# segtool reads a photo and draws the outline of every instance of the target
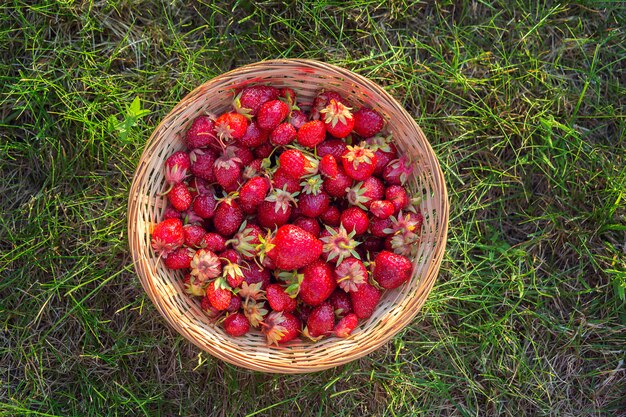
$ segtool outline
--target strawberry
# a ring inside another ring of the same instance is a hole
[[[395,214],[404,209],[409,205],[409,198],[408,194],[406,190],[403,186],[397,185],[390,185],[385,191],[385,198],[393,204],[394,208],[394,214]]]
[[[380,219],[385,219],[389,217],[394,214],[396,210],[393,203],[391,201],[383,200],[376,200],[370,203],[370,212],[375,216]]]
[[[272,86],[258,85],[244,88],[235,98],[233,105],[236,111],[247,116],[252,116],[256,115],[263,104],[269,101],[277,99],[279,95],[279,90]]]
[[[196,277],[192,277],[191,274],[186,274],[183,280],[183,284],[184,292],[190,295],[204,297],[206,293],[206,290],[203,283],[199,281]]]
[[[391,218],[382,219],[376,218],[371,218],[370,221],[370,232],[373,236],[381,238],[388,236],[391,232],[390,228],[392,224]]]
[[[336,175],[333,179],[328,177],[324,179],[323,184],[324,189],[330,196],[339,198],[343,198],[346,194],[346,189],[350,187],[353,181],[351,177],[346,174],[343,168],[339,167]]]
[[[340,289],[336,289],[327,300],[333,308],[336,318],[341,319],[346,315],[352,313],[352,307],[349,295],[344,291]]]
[[[257,220],[262,227],[273,228],[287,223],[291,214],[292,209],[291,204],[295,204],[295,197],[298,193],[291,194],[284,190],[279,189],[275,189],[258,207],[257,212]]]
[[[316,120],[320,119],[321,115],[321,110],[328,106],[330,100],[334,100],[347,106],[347,101],[338,93],[334,91],[321,91],[314,100],[312,109],[311,110],[311,119]]]
[[[389,162],[389,164],[384,168],[383,173],[383,177],[386,182],[390,185],[403,185],[413,173],[414,169],[410,161],[406,155],[405,155],[395,160]]]
[[[245,220],[239,230],[232,239],[226,242],[227,245],[231,244],[233,248],[240,254],[243,259],[251,261],[256,254],[256,247],[261,243],[259,238],[263,233],[260,227],[252,223],[248,224]]]
[[[273,130],[271,132],[269,136],[270,143],[276,146],[284,146],[289,144],[295,140],[297,133],[296,129],[290,122],[285,122],[280,124]]]
[[[316,147],[318,157],[323,157],[327,155],[332,155],[338,162],[342,156],[347,149],[347,144],[343,140],[339,139],[331,139],[333,138],[325,140]]]
[[[358,324],[358,316],[353,313],[347,315],[337,322],[333,329],[332,334],[338,337],[343,338],[347,338],[354,330]]]
[[[354,231],[356,237],[364,234],[367,230],[369,226],[369,220],[367,215],[364,210],[358,207],[350,207],[342,212],[340,220],[341,225],[349,232]]]
[[[324,122],[318,120],[314,121],[310,121],[301,126],[297,133],[297,142],[301,145],[305,147],[311,148],[315,148],[319,144],[324,141],[326,134],[326,128]]]
[[[313,236],[318,237],[321,229],[317,220],[313,218],[299,217],[292,223],[295,225],[305,230],[313,235]]]
[[[183,227],[185,240],[184,241],[184,245],[193,248],[200,248],[202,244],[204,237],[207,233],[204,228],[198,225],[186,225]]]
[[[187,175],[190,168],[191,162],[189,155],[185,152],[179,150],[168,157],[165,162],[165,181],[171,186],[181,183]]]
[[[291,298],[285,291],[281,285],[277,284],[269,284],[266,289],[266,297],[270,306],[272,310],[276,311],[280,311],[291,312],[295,311],[297,303],[295,298]]]
[[[379,135],[366,139],[367,146],[374,151],[376,158],[376,166],[373,175],[382,176],[385,166],[391,161],[398,158],[397,149],[393,142],[391,142],[392,136],[383,137],[383,136]]]
[[[321,304],[324,301],[331,295],[337,286],[335,278],[331,268],[328,264],[321,260],[318,260],[302,268],[299,272],[303,275],[298,294],[301,300],[308,304],[313,306]]]
[[[254,159],[249,165],[244,168],[243,175],[243,180],[248,180],[256,176],[261,176],[259,175],[264,174],[265,170],[263,167],[263,159]]]
[[[410,260],[404,256],[386,251],[381,251],[374,260],[373,278],[382,288],[389,289],[397,288],[404,283],[410,280],[411,277],[412,265]]]
[[[323,251],[328,262],[335,260],[338,265],[346,258],[351,256],[353,257],[360,258],[355,249],[360,243],[353,239],[355,231],[348,233],[342,224],[338,228],[334,229],[328,226],[326,228],[320,235],[320,238],[323,243]]]
[[[211,279],[218,277],[222,271],[222,266],[220,260],[214,252],[206,249],[199,249],[194,255],[190,263],[191,275],[202,283],[204,283]]]
[[[294,225],[288,224],[280,227],[277,231],[272,242],[274,246],[267,254],[275,263],[278,268],[285,270],[299,269],[313,262],[318,259],[322,252],[323,246],[322,242],[308,232]]]
[[[203,148],[215,142],[216,140],[216,136],[214,130],[214,121],[212,117],[207,115],[202,115],[195,118],[185,135],[184,141],[189,149]]]
[[[349,189],[347,191],[347,199],[349,203],[363,209],[368,209],[373,201],[379,200],[384,197],[385,187],[382,181],[375,177],[369,177],[364,181],[358,183]]]
[[[216,159],[213,168],[214,174],[217,181],[222,187],[227,188],[237,183],[241,176],[242,172],[242,167],[241,169],[242,162],[240,158],[235,155],[235,146],[228,146],[220,157]]]
[[[279,94],[279,98],[283,101],[288,105],[290,109],[298,109],[298,106],[296,104],[296,94],[294,90],[290,88],[286,87],[280,89]]]
[[[293,110],[290,114],[288,118],[289,123],[297,130],[299,130],[308,120],[307,116],[303,111],[299,110]]]
[[[271,276],[270,271],[265,268],[259,266],[254,263],[250,263],[249,267],[243,267],[242,271],[244,275],[244,281],[248,284],[255,284],[260,283],[260,289],[264,290],[270,283]]]
[[[219,254],[220,260],[223,266],[227,265],[229,262],[235,264],[240,264],[242,260],[242,259],[240,255],[236,250],[231,248],[227,248]]]
[[[301,327],[301,323],[299,319],[291,313],[285,312],[270,312],[262,323],[262,331],[265,335],[268,343],[268,345],[283,343],[290,341],[297,337]]]
[[[225,250],[225,244],[226,240],[222,235],[213,232],[209,232],[204,235],[201,242],[199,246],[215,253],[221,252]]]
[[[194,149],[190,154],[191,165],[190,167],[191,173],[195,176],[208,181],[209,182],[215,182],[215,176],[213,172],[213,165],[217,157],[217,155],[211,149]]]
[[[336,160],[333,155],[328,154],[322,157],[319,163],[319,170],[321,173],[323,175],[330,178],[335,178],[338,173],[338,165]]]
[[[383,248],[383,242],[381,238],[371,235],[369,235],[362,243],[360,247],[363,251],[372,254],[381,251]]]
[[[242,284],[244,280],[244,276],[241,268],[238,263],[234,263],[228,260],[223,266],[223,277],[231,288],[238,288]]]
[[[327,210],[323,213],[320,216],[321,221],[327,225],[335,227],[340,225],[340,216],[341,214],[339,210],[336,206],[329,206]]]
[[[167,268],[172,269],[186,269],[190,267],[190,264],[195,252],[192,248],[180,247],[171,253],[165,258],[164,263]]]
[[[182,213],[170,205],[168,205],[165,210],[163,216],[164,220],[168,219],[172,219],[176,218],[177,219],[181,219],[182,215]]]
[[[281,100],[271,100],[262,105],[257,114],[257,122],[260,128],[269,131],[274,130],[288,115],[290,111],[289,106]]]
[[[274,189],[281,189],[289,193],[295,193],[300,191],[301,189],[299,180],[293,177],[286,172],[283,167],[279,167],[275,172],[272,180]]]
[[[270,157],[275,148],[274,147],[273,145],[268,142],[266,142],[259,146],[254,149],[253,153],[255,158],[260,159],[262,159]]]
[[[248,121],[246,117],[241,114],[234,112],[221,114],[215,121],[215,131],[222,144],[228,142],[232,139],[241,139],[246,133],[248,125]]]
[[[330,203],[330,197],[325,193],[322,192],[316,195],[314,194],[304,194],[300,195],[298,203],[301,214],[307,217],[312,218],[317,218],[328,210]]]
[[[313,166],[309,160],[300,150],[294,149],[285,150],[280,156],[279,159],[280,166],[285,173],[295,179],[299,179],[306,175],[311,174],[313,170]]]
[[[223,312],[214,308],[211,304],[208,297],[204,295],[201,301],[201,308],[202,310],[208,317],[212,322],[217,320],[222,316]]]
[[[327,132],[336,138],[342,139],[350,134],[354,126],[354,118],[350,110],[352,109],[342,103],[335,100],[331,99],[328,105],[323,109],[320,112],[325,123]]]
[[[382,294],[382,292],[366,281],[361,284],[357,285],[357,290],[349,293],[354,313],[359,319],[366,319],[371,316],[377,306]]]
[[[237,139],[237,143],[242,146],[248,148],[254,148],[263,144],[267,142],[269,137],[268,132],[264,130],[259,127],[256,121],[252,121],[247,125],[246,131],[242,137]]]
[[[191,206],[192,202],[192,197],[186,183],[181,182],[173,186],[167,196],[170,203],[176,210],[183,211],[187,210]]]
[[[307,322],[307,326],[304,333],[313,338],[327,335],[329,333],[333,330],[335,318],[333,309],[331,305],[327,303],[325,303],[316,307],[309,316]]]
[[[357,286],[367,280],[368,276],[368,272],[364,264],[360,260],[353,257],[351,257],[342,261],[337,267],[335,271],[337,282],[340,288],[347,292],[357,291]]]
[[[214,195],[215,193],[213,186],[206,180],[198,177],[193,177],[189,182],[189,189],[192,194],[194,198],[200,195]]]
[[[207,286],[206,291],[206,295],[208,298],[211,305],[216,309],[220,311],[225,310],[229,307],[231,299],[233,295],[230,289],[225,282],[221,278],[211,282]]]
[[[239,201],[242,208],[246,213],[253,213],[258,205],[265,199],[270,187],[269,179],[260,176],[256,176],[250,179],[239,189]]]
[[[346,174],[357,181],[364,181],[372,175],[376,166],[376,157],[373,151],[368,148],[360,146],[347,146],[346,150],[342,156],[341,161]]]
[[[265,302],[258,301],[255,299],[250,299],[243,303],[243,312],[249,322],[251,326],[257,328],[262,325],[269,311],[265,307]]]
[[[152,232],[151,241],[151,245],[155,252],[161,256],[166,257],[172,252],[180,247],[184,244],[184,233],[183,224],[180,219],[173,218],[171,219],[167,219],[157,224]]]
[[[250,330],[250,324],[248,320],[244,314],[240,313],[234,313],[236,314],[231,314],[226,317],[223,322],[224,331],[231,336],[237,337],[245,335]]]
[[[230,313],[235,313],[239,311],[241,309],[242,305],[242,301],[240,297],[239,296],[233,295],[229,304],[229,307],[225,310]]]
[[[233,235],[239,228],[243,220],[244,215],[242,210],[239,205],[233,197],[228,197],[223,199],[218,203],[213,220],[216,231],[225,237]]]
[[[199,195],[194,199],[193,204],[193,209],[195,213],[199,216],[204,219],[209,219],[214,216],[217,203],[215,199],[214,195],[208,194],[206,195]]]
[[[374,110],[364,107],[363,107],[353,113],[354,119],[354,125],[353,130],[360,136],[364,138],[369,138],[380,132],[384,124],[384,119],[379,113]]]

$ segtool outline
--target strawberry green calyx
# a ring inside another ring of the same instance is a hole
[[[408,156],[404,155],[399,158],[392,161],[389,164],[391,168],[390,175],[393,176],[398,176],[401,184],[405,184],[409,176],[413,173],[414,169],[410,160]]]
[[[191,271],[191,275],[203,283],[220,275],[222,271],[221,263],[218,257],[212,251],[204,249],[199,249],[195,254],[190,263]]]
[[[314,176],[307,178],[299,184],[303,187],[301,191],[305,194],[309,194],[318,195],[322,190],[323,181],[320,175],[314,175]]]
[[[323,114],[325,123],[329,124],[333,127],[335,127],[339,121],[343,124],[347,124],[347,119],[352,117],[351,108],[344,105],[344,104],[333,99],[331,99],[327,107],[326,107],[319,112]]]
[[[266,321],[261,323],[264,329],[264,332],[267,339],[268,345],[274,345],[278,346],[278,344],[284,337],[287,334],[288,330],[282,323],[286,320],[283,312],[277,312],[273,311],[273,312],[269,314]]]
[[[392,142],[393,136],[394,135],[390,134],[386,137],[382,135],[378,134],[368,139],[360,144],[360,146],[366,146],[370,149],[375,152],[375,151],[379,150],[383,152],[391,152],[391,148],[388,144]]]
[[[250,300],[244,304],[243,309],[244,314],[250,323],[250,325],[256,328],[263,324],[263,320],[268,313],[268,310],[264,308],[266,303],[262,302],[258,302],[254,300]]]
[[[282,280],[286,284],[285,291],[291,298],[295,298],[299,293],[302,282],[304,278],[304,274],[299,274],[297,270],[291,271],[281,271],[278,275],[278,279]]]
[[[416,255],[420,238],[420,236],[416,233],[410,232],[405,233],[399,233],[391,237],[391,246],[394,253],[408,257],[413,257]]]
[[[364,195],[368,190],[364,187],[364,183],[362,181],[351,187],[346,188],[346,197],[349,203],[362,209],[367,211],[368,209],[364,204],[370,201],[370,197]]]
[[[239,231],[235,234],[233,238],[225,242],[226,245],[232,244],[233,248],[244,257],[249,259],[253,257],[256,253],[256,245],[253,244],[257,239],[256,231],[252,228],[247,228],[247,221],[244,221],[240,227]]]
[[[273,233],[269,229],[267,235],[264,237],[259,235],[259,239],[260,243],[256,247],[256,252],[259,259],[259,266],[262,266],[266,256],[275,246],[272,242],[273,238]]]
[[[373,151],[367,147],[358,146],[354,146],[348,145],[347,148],[348,152],[345,153],[342,157],[346,159],[350,163],[351,163],[354,169],[358,169],[359,165],[364,164],[371,164],[375,156],[374,151]]]
[[[229,260],[223,268],[223,277],[228,280],[230,277],[230,281],[236,282],[240,282],[245,278],[240,266],[236,263],[233,263]]]
[[[327,254],[327,259],[329,262],[335,259],[338,266],[345,258],[352,257],[360,259],[360,255],[354,249],[361,243],[353,239],[355,235],[355,231],[354,230],[348,234],[343,225],[339,225],[338,231],[326,225],[326,229],[330,234],[330,236],[322,237],[321,240],[324,244],[323,248],[323,252]]]
[[[286,189],[286,185],[281,189],[276,189],[267,197],[266,197],[265,201],[274,202],[275,204],[274,210],[277,214],[280,209],[284,212],[288,210],[290,204],[297,205],[297,202],[295,198],[300,192],[289,193]]]
[[[367,271],[362,263],[357,260],[351,260],[354,262],[350,262],[350,259],[347,259],[336,268],[337,282],[339,284],[340,288],[347,292],[357,291],[357,285],[361,284],[366,281],[367,276]]]
[[[232,146],[228,146],[224,151],[223,155],[216,159],[215,166],[219,168],[228,169],[236,166],[242,163],[241,159],[236,155],[236,148]]]
[[[265,299],[265,291],[261,290],[262,284],[261,282],[251,284],[247,283],[249,282],[243,281],[240,288],[235,290],[235,292],[239,297],[243,298],[245,303],[249,302],[251,300],[257,301]]]
[[[232,100],[232,105],[236,112],[242,115],[248,119],[249,120],[253,119],[252,118],[252,109],[247,108],[242,106],[241,103],[241,98],[243,91],[242,91],[234,97],[233,102]]]
[[[420,231],[418,229],[421,224],[421,218],[411,213],[404,214],[400,211],[397,217],[391,216],[390,217],[392,224],[391,228],[387,228],[382,231],[390,235],[412,233],[417,233]]]

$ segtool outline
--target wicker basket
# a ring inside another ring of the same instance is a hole
[[[337,366],[367,355],[389,340],[414,318],[424,303],[436,279],[445,248],[449,207],[443,174],[434,153],[422,131],[405,109],[378,85],[361,76],[344,69],[317,61],[293,59],[266,61],[245,66],[212,79],[188,94],[165,118],[153,133],[139,162],[130,193],[128,211],[129,244],[137,273],[146,292],[162,315],[179,333],[202,349],[230,363],[253,370],[281,373],[302,373],[318,371]],[[331,337],[316,343],[298,342],[279,347],[268,347],[261,332],[253,331],[242,337],[229,337],[219,326],[212,324],[201,310],[198,304],[184,293],[181,283],[182,274],[166,269],[150,247],[150,228],[162,218],[166,204],[165,198],[157,194],[164,186],[163,160],[170,154],[185,147],[177,135],[185,131],[195,116],[206,111],[218,113],[229,109],[233,90],[250,84],[268,84],[293,88],[304,107],[312,102],[320,88],[334,90],[347,97],[355,107],[364,104],[377,110],[389,120],[388,127],[400,151],[412,155],[416,168],[414,177],[407,186],[423,196],[422,210],[424,217],[422,240],[415,259],[414,276],[410,282],[394,290],[386,291],[375,313],[367,320],[361,323],[348,340]]]

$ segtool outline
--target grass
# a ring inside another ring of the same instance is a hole
[[[582,2],[570,5],[546,1],[382,2],[365,0],[306,2],[248,2],[50,1],[28,2],[13,0],[0,7],[0,416],[137,416],[172,415],[277,416],[536,415],[625,416],[626,276],[626,9],[618,2]],[[380,350],[346,366],[311,375],[282,376],[254,373],[214,360],[170,330],[141,289],[129,258],[125,224],[126,200],[134,169],[152,129],[186,93],[213,76],[246,63],[277,57],[307,57],[339,64],[378,82],[403,103],[428,135],[444,169],[450,190],[451,214],[448,248],[436,286],[416,320]]]

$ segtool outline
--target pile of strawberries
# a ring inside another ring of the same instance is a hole
[[[166,194],[168,202],[163,221],[153,227],[151,245],[167,268],[185,271],[184,288],[190,296],[201,297],[200,307],[230,335],[241,336],[258,327],[271,344],[284,343],[301,335],[314,341],[326,336],[348,337],[360,321],[372,315],[384,290],[396,288],[410,280],[412,273],[412,262],[420,237],[423,219],[418,207],[419,199],[410,195],[404,184],[413,171],[407,156],[400,156],[389,135],[383,135],[384,119],[378,112],[364,106],[354,112],[346,99],[334,91],[321,91],[306,113],[297,105],[295,91],[262,85],[246,87],[234,97],[232,111],[218,115],[199,115],[181,138],[188,150],[173,153],[165,161]]]

